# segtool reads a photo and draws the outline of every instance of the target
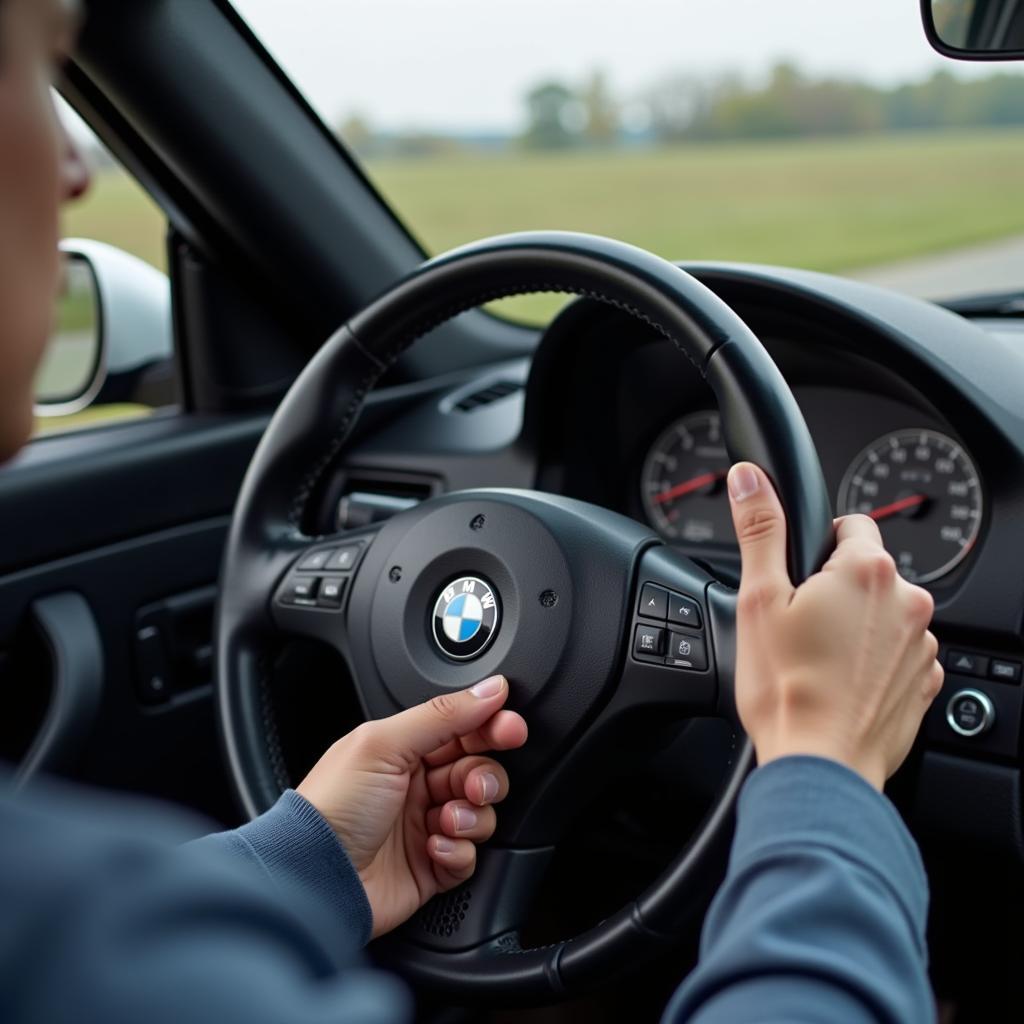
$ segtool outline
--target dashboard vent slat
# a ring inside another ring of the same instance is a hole
[[[508,380],[497,380],[483,388],[466,395],[455,402],[453,408],[461,412],[468,412],[484,406],[522,390],[523,385],[519,382]]]

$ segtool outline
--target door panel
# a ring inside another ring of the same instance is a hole
[[[23,758],[51,703],[54,670],[52,652],[33,619],[32,604],[54,595],[79,595],[94,619],[102,647],[102,691],[97,712],[65,773],[79,781],[162,796],[197,808],[225,822],[234,822],[236,813],[219,756],[209,674],[208,644],[215,582],[234,498],[266,419],[175,417],[38,442],[0,473],[0,526],[8,542],[0,546],[0,748],[7,759]],[[162,689],[150,686],[155,672],[166,674]],[[154,650],[165,659],[154,667]]]

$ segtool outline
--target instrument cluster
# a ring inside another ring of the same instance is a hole
[[[838,515],[862,513],[875,520],[902,576],[915,583],[931,583],[951,573],[969,555],[978,538],[984,511],[983,485],[973,460],[959,441],[936,429],[910,425],[878,435],[860,451],[851,452],[834,500]],[[640,500],[648,521],[667,541],[689,547],[736,548],[725,482],[730,462],[721,433],[718,411],[707,409],[693,412],[668,424],[653,440],[643,460],[640,478]]]

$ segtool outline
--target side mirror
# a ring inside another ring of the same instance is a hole
[[[921,12],[927,38],[932,47],[942,54],[956,59],[984,61],[1024,59],[1024,2],[1020,0],[921,0]]]
[[[83,256],[69,252],[65,258],[64,280],[57,301],[54,331],[35,379],[36,414],[55,416],[76,412],[88,405],[94,397],[101,379],[102,345],[98,286],[90,264]]]
[[[35,412],[38,417],[63,417],[97,405],[127,402],[156,407],[176,401],[171,314],[170,285],[167,276],[136,257],[105,243],[83,239],[66,239],[60,244],[66,260],[65,285],[58,299],[55,332],[42,361],[35,383]]]

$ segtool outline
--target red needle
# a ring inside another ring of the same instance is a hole
[[[682,482],[655,495],[653,499],[655,503],[665,503],[712,483],[726,475],[724,471],[708,472]]]
[[[927,495],[912,495],[872,510],[868,513],[869,517],[876,521],[886,518],[907,509],[918,506],[927,500]]]

